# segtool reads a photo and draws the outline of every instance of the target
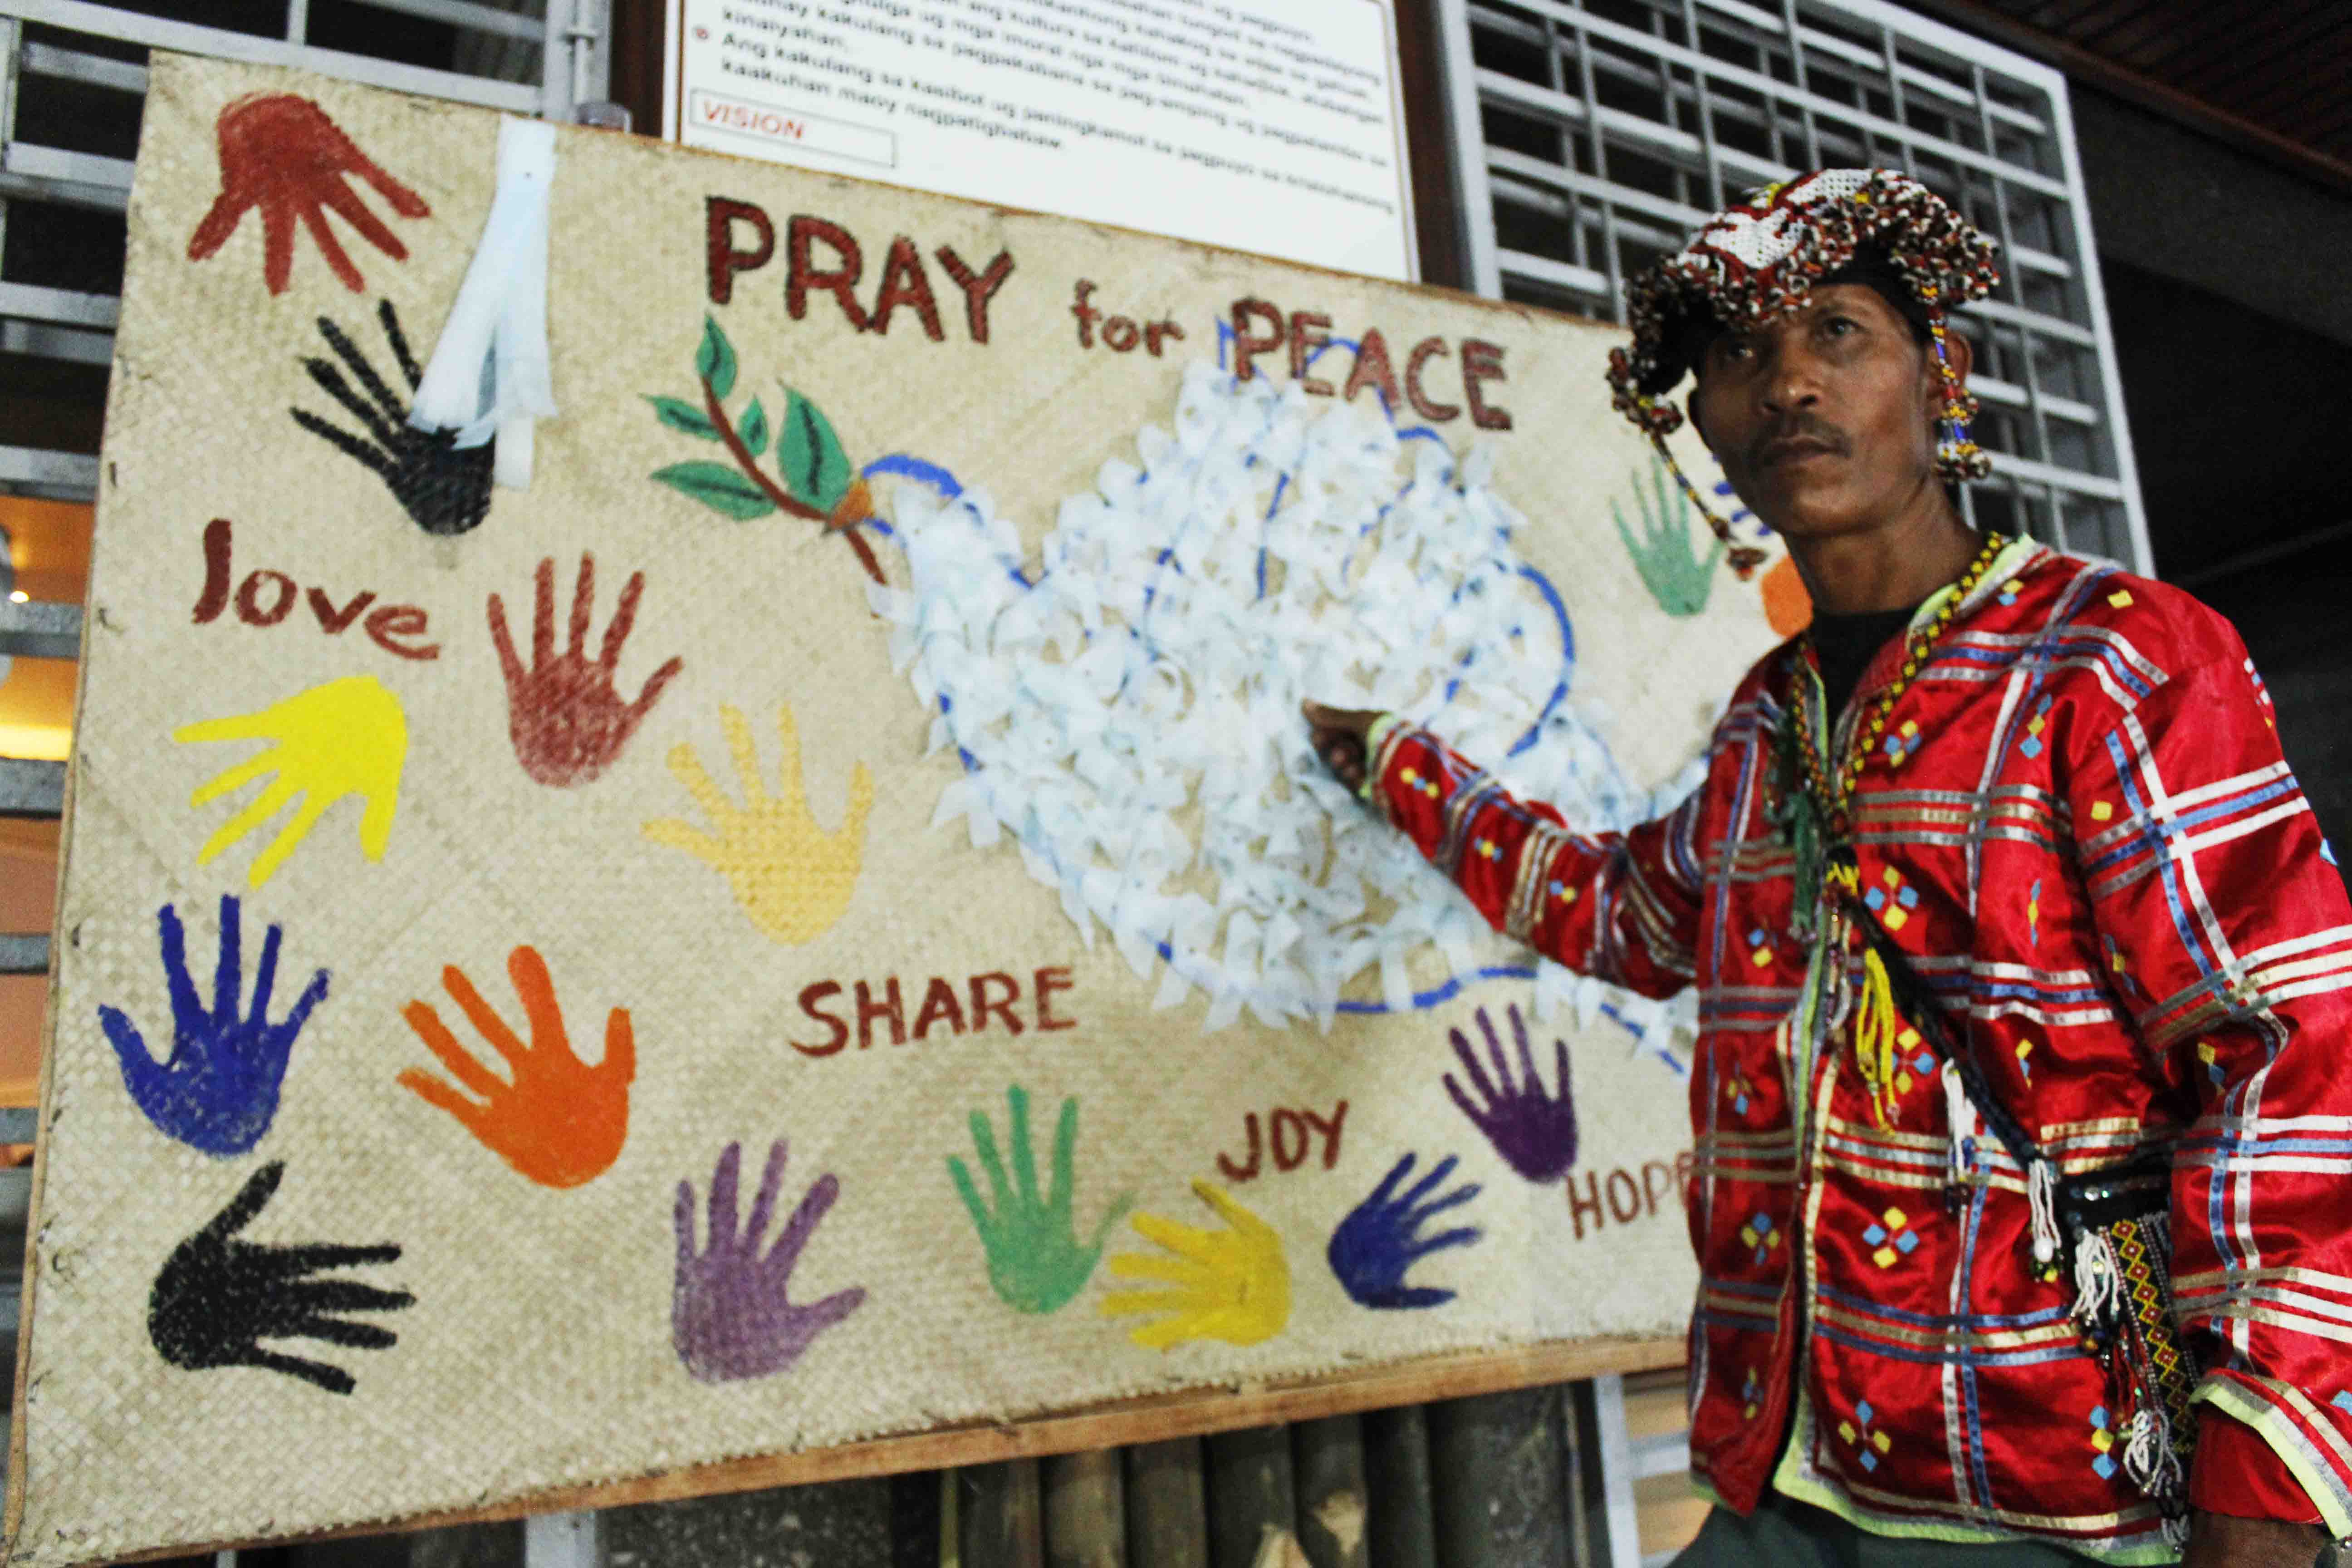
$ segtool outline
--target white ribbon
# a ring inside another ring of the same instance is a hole
[[[477,448],[495,437],[494,479],[500,486],[527,489],[532,470],[533,419],[555,417],[546,323],[550,200],[555,164],[555,127],[547,121],[501,119],[494,199],[467,272],[424,374],[408,421],[416,429],[455,431],[457,448]]]

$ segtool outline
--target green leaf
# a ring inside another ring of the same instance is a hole
[[[699,461],[673,465],[655,472],[651,478],[700,501],[737,521],[748,521],[765,516],[775,510],[773,503],[758,485],[730,465],[710,461]]]
[[[760,400],[755,395],[739,426],[739,435],[747,451],[754,459],[764,453],[769,438],[769,430],[766,413]]]
[[[713,319],[706,314],[705,331],[696,357],[697,374],[709,384],[714,395],[722,401],[731,394],[737,377],[737,360],[730,341]]]
[[[652,404],[664,425],[707,440],[720,439],[719,431],[702,411],[680,399],[657,395],[646,395],[646,400]]]
[[[856,479],[855,471],[833,427],[814,404],[798,393],[787,387],[787,402],[776,446],[777,464],[791,492],[821,512],[829,514]]]

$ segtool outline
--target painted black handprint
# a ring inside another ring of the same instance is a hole
[[[319,1271],[355,1265],[395,1262],[403,1252],[399,1246],[271,1245],[238,1240],[235,1234],[258,1215],[284,1177],[284,1162],[273,1162],[257,1172],[222,1212],[176,1247],[153,1283],[147,1312],[151,1342],[168,1363],[191,1371],[247,1365],[282,1373],[338,1394],[351,1394],[355,1380],[340,1367],[264,1349],[259,1340],[300,1337],[358,1349],[386,1349],[397,1342],[392,1331],[334,1314],[396,1310],[414,1304],[414,1296],[351,1280],[311,1279]]]
[[[409,409],[341,329],[324,316],[318,319],[320,332],[369,395],[362,399],[333,363],[318,355],[303,360],[310,378],[360,423],[367,437],[353,434],[299,407],[289,409],[297,424],[377,473],[416,525],[434,535],[457,535],[471,531],[484,521],[489,505],[495,440],[469,449],[457,448],[453,431],[423,431],[407,424]],[[411,393],[423,378],[389,300],[380,303],[377,318]]]

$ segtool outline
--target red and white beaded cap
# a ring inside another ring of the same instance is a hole
[[[1961,390],[1947,354],[1946,310],[1987,296],[1999,279],[1998,246],[1915,177],[1887,169],[1825,169],[1752,191],[1707,223],[1683,250],[1655,263],[1627,282],[1626,301],[1633,342],[1612,352],[1608,373],[1614,405],[1647,435],[1684,489],[1730,550],[1727,560],[1743,579],[1764,561],[1763,552],[1732,542],[1728,529],[1683,473],[1664,439],[1684,423],[1684,412],[1664,398],[1689,371],[1691,327],[1707,317],[1729,331],[1749,331],[1801,307],[1819,282],[1853,265],[1859,257],[1881,255],[1921,305],[1946,391],[1935,468],[1947,481],[1983,479],[1990,460],[1968,436],[1977,403]]]

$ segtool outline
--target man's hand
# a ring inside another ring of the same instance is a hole
[[[2312,1568],[2330,1543],[2322,1525],[2274,1520],[2245,1518],[2200,1510],[2192,1514],[2190,1538],[2182,1560],[2183,1568]]]
[[[1351,791],[1361,791],[1370,763],[1367,739],[1370,728],[1381,715],[1376,710],[1334,709],[1309,700],[1302,702],[1302,711],[1309,726],[1314,750],[1339,780]]]

